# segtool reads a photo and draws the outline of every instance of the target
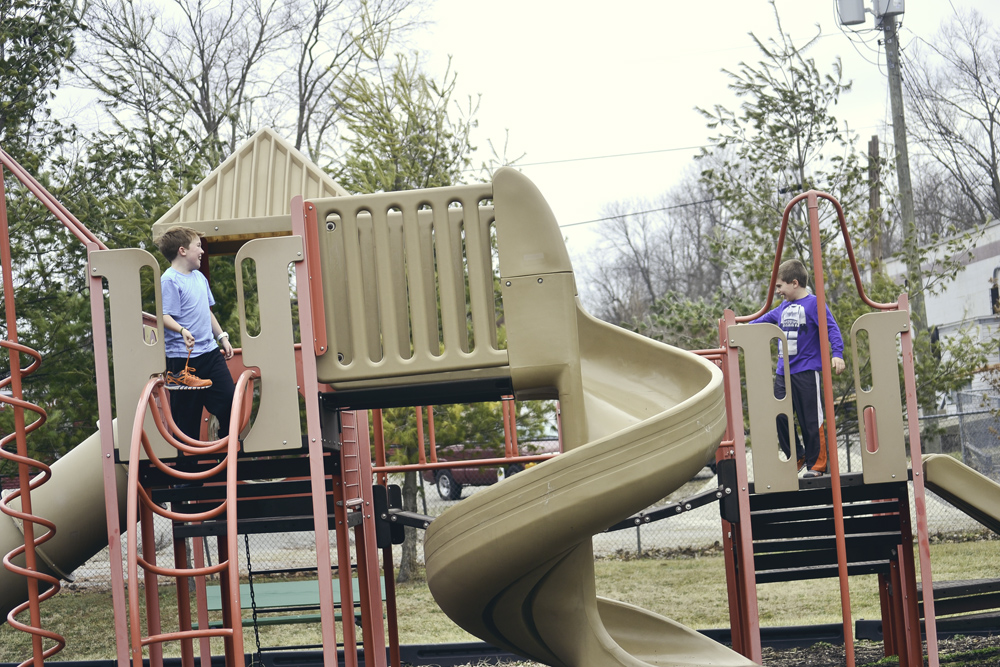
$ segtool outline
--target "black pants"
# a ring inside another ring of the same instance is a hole
[[[224,356],[219,349],[191,358],[188,364],[195,369],[194,374],[200,378],[211,380],[212,386],[205,389],[170,391],[170,408],[174,421],[183,433],[194,439],[200,439],[201,416],[204,408],[219,420],[219,439],[228,436],[235,387]],[[171,358],[167,357],[167,371],[177,373],[185,367],[185,358]]]
[[[795,433],[796,447],[796,458],[805,458],[805,466],[812,470],[820,457],[820,427],[823,417],[820,396],[821,385],[819,372],[812,371],[790,374],[792,404],[794,416],[802,435],[801,443],[798,432]],[[787,419],[783,413],[776,417],[779,445],[786,456],[790,455]],[[783,372],[775,375],[774,386],[775,397],[780,399],[785,397],[785,380]]]

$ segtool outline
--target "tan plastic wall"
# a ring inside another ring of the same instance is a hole
[[[58,577],[71,573],[107,545],[107,538],[100,438],[99,431],[88,438],[52,466],[52,479],[31,492],[33,514],[55,522],[57,529],[55,537],[39,548],[39,566],[42,571]],[[4,619],[11,609],[28,598],[28,584],[25,578],[0,567],[0,619]],[[6,554],[24,543],[19,523],[0,513],[0,553]],[[127,472],[125,466],[118,465],[116,469],[120,527],[124,527],[126,516],[126,488]],[[23,565],[23,556],[14,561]],[[19,500],[11,504],[19,510]]]

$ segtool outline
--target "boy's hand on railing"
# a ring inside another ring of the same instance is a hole
[[[843,359],[838,357],[832,357],[832,366],[834,373],[838,375],[842,373],[846,367],[845,363]]]

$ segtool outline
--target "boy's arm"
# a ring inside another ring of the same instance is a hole
[[[844,347],[841,333],[839,327],[827,305],[827,315],[828,335],[831,347],[831,352],[832,360],[831,365],[834,372],[838,375],[844,371],[846,365],[843,359],[843,355]]]
[[[180,325],[171,315],[164,313],[163,316],[163,322],[165,328],[178,333],[182,335],[185,345],[189,350],[193,348],[195,341],[193,334],[188,330]]]
[[[223,351],[227,360],[232,358],[234,354],[228,335],[222,328],[213,312],[210,310],[211,323],[213,334]]]
[[[775,307],[764,314],[760,317],[750,322],[751,323],[771,323],[775,324],[778,322],[778,318],[780,307]]]

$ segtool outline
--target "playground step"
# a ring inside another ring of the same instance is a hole
[[[289,613],[319,610],[319,583],[315,580],[288,581],[255,583],[251,589],[250,583],[240,584],[240,599],[242,609],[252,609],[255,604],[258,613],[256,621],[257,626],[310,623],[318,622],[322,619],[320,613],[296,614]],[[207,586],[207,611],[222,611],[221,588],[217,585]],[[335,577],[333,581],[333,598],[335,611],[335,620],[340,621],[342,617],[342,601],[339,582]],[[360,606],[360,587],[358,579],[352,579],[353,601],[355,622],[360,624],[361,615]],[[221,620],[214,620],[209,623],[210,628],[223,627]],[[244,626],[252,626],[255,622],[252,616],[243,619]],[[381,588],[382,602],[385,602],[385,580],[381,577]]]
[[[947,616],[957,614],[968,614],[962,619],[989,618],[996,619],[1000,613],[995,611],[986,613],[972,614],[968,613],[1000,609],[1000,579],[936,581],[933,584],[934,594],[934,608],[936,616]],[[924,605],[922,599],[919,604],[921,616],[923,616]],[[918,590],[922,591],[922,586],[918,586]]]

